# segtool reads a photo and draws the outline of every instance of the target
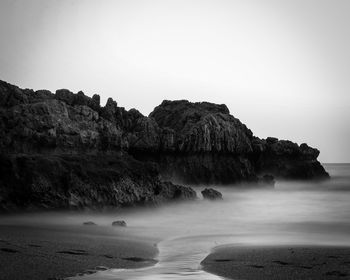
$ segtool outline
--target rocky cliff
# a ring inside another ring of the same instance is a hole
[[[157,127],[154,121],[143,116],[136,110],[127,111],[123,108],[118,107],[116,102],[110,99],[105,107],[100,107],[99,96],[87,97],[81,92],[74,94],[67,90],[57,90],[55,94],[48,91],[23,90],[5,82],[0,82],[0,210],[9,211],[20,208],[30,209],[45,208],[49,209],[94,207],[98,208],[153,204],[181,199],[194,199],[197,195],[192,189],[161,180],[157,165],[151,162],[138,161],[128,154],[129,150],[155,150],[158,144],[153,138],[158,136],[152,129]]]
[[[104,107],[100,107],[100,98],[97,94],[91,98],[80,92],[75,94],[65,89],[58,90],[54,93],[44,90],[21,89],[13,85],[0,81],[0,152],[1,156],[0,179],[0,201],[2,206],[10,207],[30,203],[47,207],[118,206],[180,198],[192,198],[196,195],[191,189],[163,182],[163,180],[191,183],[234,183],[240,181],[256,181],[258,176],[268,173],[278,177],[301,179],[326,178],[328,175],[317,160],[319,151],[304,144],[298,145],[294,143],[273,138],[259,139],[243,124],[236,118],[232,116],[225,105],[218,105],[205,102],[193,103],[184,100],[176,101],[163,101],[147,118],[135,109],[127,111],[110,98]]]
[[[156,158],[160,164],[163,176],[168,179],[175,178],[181,181],[192,183],[229,183],[241,181],[256,181],[258,177],[268,173],[278,178],[299,179],[316,179],[327,178],[328,174],[317,160],[319,150],[310,147],[304,143],[299,145],[290,141],[280,140],[270,137],[266,139],[260,139],[254,136],[252,132],[236,118],[230,115],[228,108],[224,105],[218,105],[205,102],[197,103],[191,103],[185,100],[179,101],[165,101],[150,114],[150,118],[154,119],[161,129],[161,139],[160,152]]]

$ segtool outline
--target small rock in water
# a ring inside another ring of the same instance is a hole
[[[218,200],[223,199],[222,196],[222,194],[218,191],[214,189],[210,188],[207,188],[205,189],[201,192],[203,196],[204,199],[214,200]]]
[[[83,225],[87,225],[91,226],[92,225],[97,225],[95,223],[91,221],[86,221],[88,222],[84,222]]]
[[[112,222],[112,226],[117,226],[126,227],[127,226],[126,222],[122,220],[120,220]]]

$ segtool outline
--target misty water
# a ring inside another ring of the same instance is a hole
[[[133,209],[104,213],[69,213],[55,214],[55,219],[51,218],[47,214],[41,218],[41,223],[55,223],[80,224],[84,221],[91,220],[102,226],[111,227],[111,222],[117,219],[124,220],[129,224],[127,228],[114,227],[117,236],[121,233],[143,240],[156,240],[159,253],[156,265],[140,269],[111,269],[93,274],[74,277],[70,279],[190,279],[204,279],[210,280],[223,278],[206,272],[201,269],[200,263],[215,247],[232,244],[245,245],[328,245],[350,246],[350,164],[330,164],[325,166],[333,179],[320,182],[306,182],[278,181],[274,188],[247,188],[247,186],[236,186],[214,187],[223,193],[223,200],[211,202],[202,199],[200,192],[204,187],[196,187],[199,199],[195,201],[167,205],[156,208],[149,208]]]

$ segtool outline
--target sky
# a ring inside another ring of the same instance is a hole
[[[322,162],[350,162],[350,0],[185,0],[148,0],[0,0],[0,79],[25,88],[54,90],[66,87],[74,92],[81,90],[87,95],[100,94],[103,106],[109,96],[127,109],[135,108],[147,116],[163,99],[171,100],[186,99],[194,102],[205,101],[227,105],[232,115],[238,118],[250,128],[256,136],[263,138],[270,136],[291,140],[300,144],[305,142],[321,151],[319,158]]]

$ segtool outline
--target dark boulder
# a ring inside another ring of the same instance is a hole
[[[222,199],[222,194],[218,191],[214,189],[211,188],[207,188],[202,191],[201,192],[204,199],[213,200],[222,200],[223,198]]]
[[[195,191],[191,188],[179,185],[174,184],[170,182],[162,182],[162,184],[159,184],[154,193],[155,197],[154,196],[155,199],[160,201],[160,202],[165,198],[167,198],[173,200],[192,200],[196,199],[197,196]]]
[[[125,227],[127,226],[126,222],[122,220],[116,220],[118,221],[113,221],[112,224],[112,226],[116,226]]]

